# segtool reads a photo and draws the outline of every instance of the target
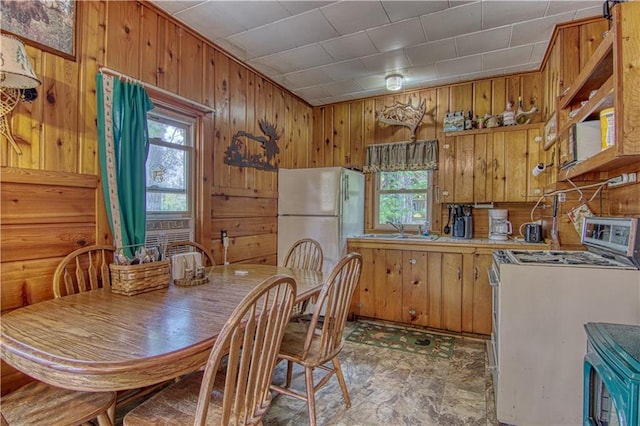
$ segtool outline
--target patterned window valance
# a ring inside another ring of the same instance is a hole
[[[413,170],[421,170],[436,169],[438,165],[438,145],[437,140],[431,140],[427,141],[407,142],[383,144],[375,144],[367,146],[365,159],[364,172],[392,171]]]

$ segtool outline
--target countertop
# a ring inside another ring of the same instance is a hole
[[[363,243],[381,244],[384,245],[391,244],[395,246],[406,245],[416,245],[427,246],[436,245],[468,247],[482,247],[484,246],[494,248],[519,248],[533,250],[549,250],[549,244],[545,243],[533,243],[525,242],[524,239],[493,240],[486,238],[479,238],[467,239],[455,238],[433,234],[428,236],[424,236],[413,234],[405,234],[403,237],[398,234],[364,234],[348,237],[348,242],[359,245]]]

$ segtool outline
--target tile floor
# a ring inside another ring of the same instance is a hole
[[[346,408],[337,380],[333,378],[318,392],[316,400],[318,425],[359,426],[433,425],[442,426],[483,425],[497,425],[491,375],[488,365],[484,340],[473,338],[456,336],[453,353],[451,359],[444,359],[371,346],[347,341],[340,357],[352,404],[350,409]],[[264,419],[264,426],[286,425],[295,426],[308,424],[306,402],[280,395],[274,398],[272,405]],[[292,388],[302,390],[304,385],[304,377],[302,368],[294,368]],[[274,381],[284,383],[285,364],[277,366]],[[120,425],[127,408],[118,409],[116,425]],[[351,331],[356,323],[347,323],[346,337]]]
[[[371,346],[347,341],[340,357],[352,404],[350,409],[346,408],[337,380],[333,377],[327,385],[318,392],[316,400],[317,425],[363,426],[420,425],[483,425],[497,425],[491,375],[488,365],[484,340],[456,336],[452,359],[444,359]],[[306,402],[281,395],[275,397],[263,423],[267,426],[308,424]],[[294,369],[292,388],[301,390],[305,387],[303,369]],[[277,369],[274,380],[283,384],[285,370],[283,362]],[[354,327],[354,323],[347,323],[346,337]]]

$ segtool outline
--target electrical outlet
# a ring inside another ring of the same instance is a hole
[[[562,192],[560,193],[558,193],[558,202],[563,203],[561,202],[566,202],[566,193]]]
[[[225,230],[221,230],[220,232],[221,236],[221,240],[224,241],[228,236],[227,231]]]
[[[609,179],[607,183],[608,183],[608,187],[614,187],[619,185],[624,184],[635,182],[636,182],[637,178],[636,173],[624,173],[619,176],[614,177]]]

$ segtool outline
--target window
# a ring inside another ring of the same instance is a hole
[[[379,229],[392,228],[387,222],[400,223],[409,229],[417,229],[418,225],[424,225],[426,221],[430,221],[431,211],[432,170],[412,170],[410,171],[378,172],[376,189],[376,222],[375,227]]]
[[[168,217],[178,217],[191,218],[193,208],[193,179],[192,175],[194,136],[194,119],[158,108],[154,108],[148,115],[148,127],[150,143],[146,166],[146,177],[147,181],[146,196],[146,210],[149,218]]]

